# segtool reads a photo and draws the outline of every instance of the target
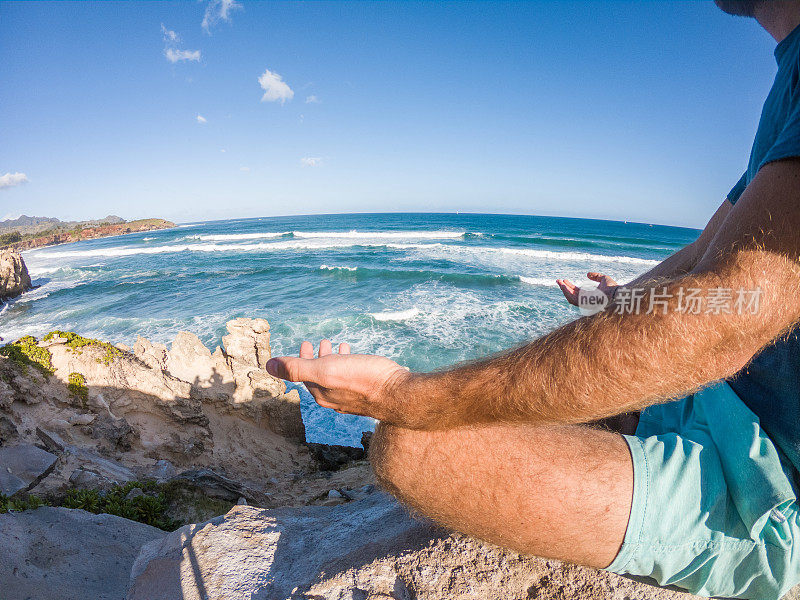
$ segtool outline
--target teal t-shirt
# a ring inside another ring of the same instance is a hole
[[[800,470],[800,323],[785,337],[762,350],[749,365],[729,381],[730,385],[760,420],[762,427],[796,467]],[[746,172],[727,196],[734,204],[763,165],[771,162],[792,157],[800,157],[800,26],[778,44],[775,50],[778,69],[773,85],[765,102]]]

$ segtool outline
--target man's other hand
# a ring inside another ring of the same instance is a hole
[[[303,382],[319,405],[343,413],[367,416],[396,425],[411,427],[415,425],[415,417],[408,410],[408,406],[398,394],[397,389],[402,382],[411,376],[408,370],[388,358],[373,355],[351,354],[349,345],[345,343],[339,345],[338,354],[334,353],[330,340],[321,340],[318,357],[314,359],[314,348],[308,340],[302,343],[298,357],[283,356],[270,359],[267,364],[267,371],[272,375],[288,381]]]
[[[586,274],[589,279],[598,283],[597,289],[605,293],[612,300],[615,289],[620,285],[609,276],[595,272],[590,272]],[[558,279],[556,282],[567,300],[571,304],[578,306],[578,300],[580,288],[568,279]]]

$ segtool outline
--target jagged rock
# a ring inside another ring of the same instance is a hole
[[[174,465],[168,460],[161,459],[157,461],[155,465],[147,474],[152,478],[159,482],[164,482],[175,477],[177,475],[177,471]]]
[[[0,494],[11,496],[21,492],[27,492],[35,486],[52,471],[58,458],[57,456],[30,444],[20,444],[20,445],[0,447]]]
[[[32,511],[0,515],[0,583],[3,600],[119,600],[125,596],[131,566],[142,545],[165,536],[164,532],[151,526],[106,514],[95,515],[84,511],[61,508],[43,507]]]
[[[268,375],[261,367],[269,356],[269,325],[262,319],[234,321],[225,337],[228,347],[210,353],[194,334],[180,333],[170,349],[140,337],[131,353],[98,341],[55,335],[38,344],[49,352],[54,374],[49,376],[34,368],[25,370],[8,358],[0,356],[0,414],[14,422],[19,433],[12,443],[33,441],[35,429],[48,430],[41,442],[63,458],[55,472],[37,487],[36,494],[61,493],[70,485],[70,478],[84,486],[129,480],[97,467],[94,460],[100,456],[136,474],[138,478],[155,476],[164,482],[184,470],[210,469],[252,489],[247,498],[262,496],[261,506],[267,504],[265,492],[274,493],[277,486],[269,483],[270,476],[289,472],[316,473],[304,443],[305,433],[297,390],[286,393],[285,383]],[[277,489],[284,504],[299,492],[306,499],[318,497],[320,484],[313,483],[308,487],[293,484],[293,490]],[[170,461],[173,471],[150,474],[157,460]],[[76,373],[84,382],[79,395],[67,386]]]
[[[198,385],[208,386],[216,372],[211,352],[195,334],[182,331],[177,334],[168,353],[167,370],[176,378]]]
[[[361,437],[360,441],[365,453],[369,453],[369,446],[374,432],[368,431],[363,431]]]
[[[167,370],[168,354],[165,344],[153,343],[143,337],[139,336],[133,347],[133,351],[134,355],[152,369],[163,370]]]
[[[306,445],[309,449],[314,460],[317,461],[320,470],[327,471],[335,471],[352,461],[365,459],[365,451],[361,448],[337,445],[332,445],[316,443],[307,443]]]
[[[15,297],[32,288],[31,279],[23,259],[19,253],[8,250],[0,250],[0,300]]]
[[[18,430],[16,425],[11,418],[5,415],[0,415],[0,446],[6,445],[18,437]]]
[[[201,490],[206,496],[232,502],[236,502],[243,497],[254,504],[265,505],[269,504],[269,497],[265,494],[261,493],[209,469],[199,469],[182,472],[171,480],[187,483],[192,486]]]
[[[689,600],[692,596],[639,583],[609,573],[524,556],[456,534],[449,534],[422,521],[413,520],[395,500],[378,492],[360,501],[331,508],[319,507],[267,510],[235,505],[228,514],[201,524],[187,526],[144,546],[132,569],[128,600],[158,600],[214,598],[241,600],[254,598],[303,600],[380,599],[464,600],[505,598],[586,599]]]
[[[222,337],[226,355],[232,360],[258,369],[265,370],[267,361],[271,358],[269,323],[264,319],[239,318],[228,322],[226,327],[230,335]]]
[[[75,414],[70,417],[67,421],[74,426],[84,426],[90,424],[97,419],[97,415],[93,414]]]
[[[103,448],[113,450],[129,450],[136,435],[129,423],[123,417],[115,418],[110,415],[107,414],[98,416],[91,425],[91,437],[100,441]]]

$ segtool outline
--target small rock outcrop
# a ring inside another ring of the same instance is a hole
[[[29,491],[53,470],[58,457],[38,447],[30,444],[20,444],[15,446],[0,447],[0,494],[9,497]]]
[[[286,384],[263,370],[271,354],[269,324],[265,319],[237,319],[230,322],[221,347],[211,352],[194,333],[180,332],[170,347],[139,337],[131,351],[72,333],[55,331],[38,340],[29,336],[0,349],[0,452],[17,453],[23,446],[39,445],[60,459],[41,483],[6,472],[0,474],[0,484],[4,490],[42,495],[70,488],[105,489],[139,478],[186,482],[215,498],[236,501],[241,497],[260,506],[278,506],[294,502],[308,502],[318,497],[320,502],[331,486],[319,480],[306,487],[303,474],[317,474],[320,467],[306,445],[298,391],[286,391]],[[357,476],[343,474],[337,485],[355,487],[371,482],[365,461]],[[0,456],[0,467],[17,469]]]
[[[154,527],[112,515],[91,513],[63,508],[41,507],[31,512],[0,514],[0,595],[7,600],[37,599],[42,600],[119,600],[125,597],[131,567],[142,545],[165,536],[164,532]]]
[[[187,526],[143,546],[132,568],[128,600],[199,600],[209,598],[240,600],[257,598],[265,600],[418,599],[432,600],[519,599],[689,600],[697,597],[640,583],[613,574],[542,559],[528,557],[459,535],[451,534],[410,516],[396,501],[382,493],[373,493],[363,500],[332,508],[318,507],[267,510],[237,505],[226,515],[201,524]]]
[[[0,300],[13,298],[32,288],[32,282],[23,258],[19,253],[8,250],[0,250]]]

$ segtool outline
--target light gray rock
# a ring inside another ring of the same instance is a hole
[[[209,469],[197,469],[182,472],[170,481],[183,482],[201,490],[207,496],[230,502],[237,502],[241,497],[256,504],[262,505],[269,505],[270,499],[268,495],[262,492],[252,489],[245,485],[224,476]]]
[[[167,370],[176,378],[198,385],[204,385],[213,378],[216,371],[214,365],[211,352],[196,335],[188,332],[183,331],[178,333],[168,353]]]
[[[222,337],[226,355],[236,361],[262,370],[266,370],[266,364],[271,356],[269,324],[265,319],[238,318],[229,322],[225,325],[230,335]]]
[[[0,447],[0,491],[3,495],[10,496],[30,490],[52,471],[58,459],[57,456],[30,444],[20,444],[20,445]]]
[[[168,355],[168,350],[164,344],[156,343],[151,342],[145,338],[139,336],[133,347],[133,351],[134,355],[149,367],[160,371],[167,369]]]
[[[396,501],[381,493],[376,493],[363,500],[332,508],[316,507],[268,510],[236,505],[228,514],[201,524],[187,526],[144,546],[132,569],[128,600],[157,600],[223,598],[227,600],[297,600],[388,599],[462,600],[529,599],[689,600],[692,596],[639,583],[608,573],[520,555],[460,535],[449,534],[425,522],[414,520]]]
[[[164,482],[176,476],[177,472],[176,468],[170,461],[163,459],[156,461],[155,466],[149,471],[148,475],[160,482]]]
[[[71,416],[68,420],[69,424],[76,426],[84,426],[92,423],[98,416],[94,414],[76,414]]]
[[[132,489],[126,494],[125,499],[129,501],[134,499],[145,495],[143,490],[137,487]]]
[[[9,250],[0,250],[0,299],[12,298],[18,296],[32,287],[31,279],[26,266],[22,257],[19,253]]]
[[[143,544],[163,537],[166,533],[153,527],[111,515],[96,515],[80,510],[61,508],[43,507],[31,512],[0,514],[0,596],[5,600],[120,600],[125,597],[129,574],[133,562]]]

